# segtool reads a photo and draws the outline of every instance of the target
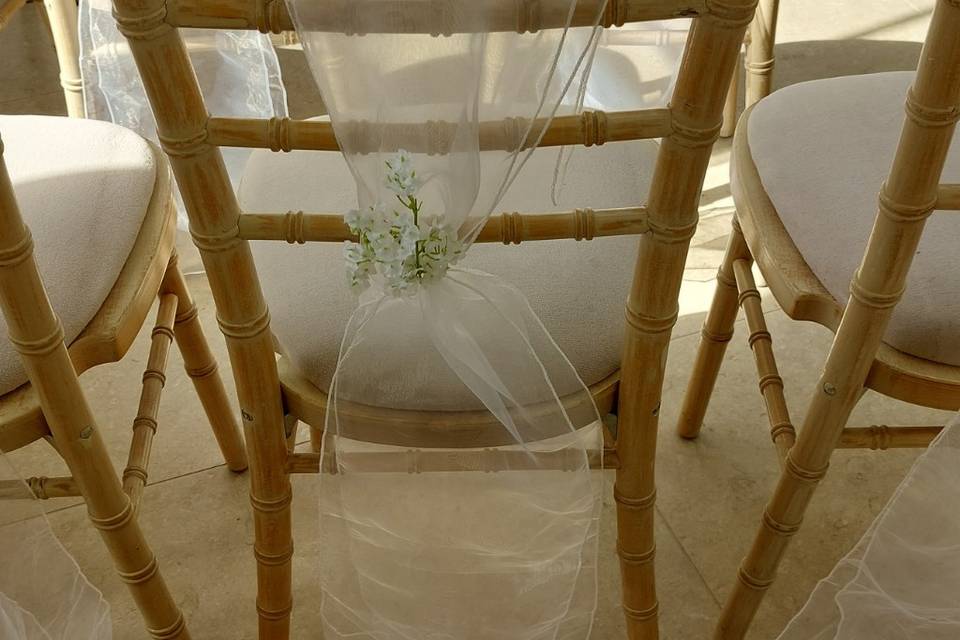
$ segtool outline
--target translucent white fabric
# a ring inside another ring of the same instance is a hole
[[[840,561],[832,573],[818,584],[805,606],[780,635],[778,640],[954,640],[960,637],[960,474],[960,421],[958,417],[918,459],[889,502],[853,550]]]
[[[110,640],[112,636],[110,609],[100,592],[85,579],[76,563],[55,537],[38,502],[10,465],[8,460],[0,451],[0,480],[4,497],[0,502],[0,640]]]
[[[325,637],[419,640],[582,640],[590,634],[596,602],[597,535],[601,502],[599,477],[589,467],[601,459],[602,427],[591,395],[518,290],[496,277],[457,266],[556,114],[575,114],[586,100],[588,76],[602,29],[603,2],[586,11],[576,0],[544,1],[531,16],[518,16],[514,0],[411,0],[287,1],[342,150],[357,183],[358,207],[344,218],[360,239],[345,246],[346,285],[363,294],[345,332],[338,368],[331,387],[323,455],[329,474],[321,479],[322,613]],[[369,386],[369,371],[355,364],[376,359],[391,378],[434,362],[436,379],[458,380],[486,409],[450,417],[430,412],[388,413]],[[398,360],[384,344],[383,335],[426,345],[422,358]],[[551,28],[521,35],[510,19],[547,20]]]
[[[663,104],[674,70],[663,64],[665,81],[644,86],[637,68],[680,57],[685,24],[670,38],[663,23],[632,39],[634,58],[624,57],[633,74],[609,64],[607,49],[596,56],[605,6],[561,0],[540,3],[521,16],[514,0],[411,0],[287,1],[344,154],[357,184],[357,208],[344,218],[359,240],[345,245],[346,281],[362,298],[348,325],[330,392],[323,456],[328,473],[321,481],[322,611],[325,638],[574,640],[589,637],[595,606],[600,483],[590,464],[601,460],[602,430],[592,396],[517,289],[496,277],[457,266],[555,116],[577,114],[585,104],[618,109],[616,84],[637,109]],[[456,380],[486,408],[453,416],[427,412],[392,413],[381,405],[363,363],[377,361],[389,379],[429,365],[436,380]],[[422,357],[399,359],[390,340],[425,345]],[[590,72],[602,66],[607,86],[591,85]],[[542,19],[550,28],[520,34]]]
[[[600,39],[592,66],[583,101],[583,107],[608,111],[664,107],[668,103],[684,49],[690,24],[690,19],[629,23],[619,28],[605,29]],[[575,62],[568,57],[562,61],[562,68]]]
[[[287,117],[286,93],[282,82],[279,63],[268,36],[254,31],[236,31],[201,29],[180,29],[181,33],[191,59],[208,109],[213,115],[246,118]],[[156,141],[156,123],[125,37],[118,31],[109,0],[80,0],[79,9],[80,62],[86,114],[88,118],[110,121],[133,130],[150,140]],[[223,155],[229,176],[236,188],[242,175],[250,149],[224,148]],[[184,208],[180,203],[178,220],[182,228],[188,226]]]

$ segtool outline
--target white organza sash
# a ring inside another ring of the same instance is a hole
[[[287,0],[344,156],[357,183],[357,208],[344,218],[360,239],[345,246],[346,284],[362,295],[343,338],[338,367],[330,388],[323,456],[329,473],[321,479],[322,614],[325,638],[375,638],[379,640],[582,640],[589,636],[595,607],[600,478],[590,467],[602,457],[601,423],[591,395],[521,293],[507,281],[457,265],[556,115],[575,115],[590,95],[589,76],[602,30],[596,27],[606,7],[599,5],[591,25],[571,27],[578,2],[551,2],[551,17],[565,16],[559,27],[524,34],[492,28],[516,2],[356,0],[346,3]],[[477,401],[456,415],[427,411],[390,412],[380,400],[410,379],[416,380],[417,394],[427,400],[449,391],[451,382]]]
[[[960,479],[960,418],[956,418],[920,456],[889,502],[853,550],[841,560],[831,574],[819,583],[804,607],[783,632],[778,640],[953,640],[960,637]]]
[[[14,471],[7,458],[0,451],[0,478],[4,483],[5,498],[0,501],[0,640],[110,640],[112,636],[110,610],[99,591],[86,580],[77,565],[55,537],[38,501]]]
[[[185,28],[180,31],[193,65],[207,107],[214,115],[244,118],[287,117],[286,91],[282,82],[279,61],[268,36],[257,32]],[[156,123],[137,69],[125,37],[118,31],[110,0],[79,0],[79,47],[86,117],[115,123],[135,131],[147,139],[156,141]],[[238,148],[224,148],[223,156],[233,187],[237,187],[251,150]],[[180,203],[178,222],[182,228],[188,227],[185,211]]]

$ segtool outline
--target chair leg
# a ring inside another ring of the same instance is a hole
[[[60,80],[64,93],[68,116],[82,118],[86,115],[82,91],[82,82],[79,65],[78,8],[75,0],[43,0],[60,67]]]
[[[699,435],[703,420],[728,343],[732,337],[738,310],[738,289],[732,264],[739,259],[752,259],[738,223],[734,215],[732,229],[723,260],[717,275],[717,284],[712,303],[701,332],[701,339],[697,352],[695,363],[691,372],[677,426],[678,434],[682,437],[692,439]]]
[[[820,480],[824,477],[834,446],[838,439],[826,434],[841,434],[850,411],[840,415],[835,412],[820,424],[816,434],[811,434],[809,422],[800,433],[797,443],[787,454],[776,490],[764,510],[760,527],[749,552],[739,568],[736,582],[724,606],[714,637],[718,640],[738,640],[744,637],[767,591],[775,580],[777,568],[789,541],[799,530],[804,513]],[[818,393],[813,405],[825,405],[821,400],[831,387]],[[818,414],[824,407],[811,406],[810,416]],[[856,400],[850,403],[851,410]]]
[[[739,60],[735,67],[724,105],[723,116],[723,122],[720,133],[721,138],[728,138],[733,136],[737,122],[737,107],[740,79],[743,72],[743,68]]]
[[[298,433],[299,420],[294,416],[288,414],[284,416],[284,427],[288,452],[292,452],[295,450]]]
[[[760,0],[757,8],[755,17],[750,26],[750,44],[747,48],[745,102],[748,107],[770,94],[772,82],[772,74],[775,63],[774,48],[779,4],[779,0]]]
[[[310,434],[311,452],[320,453],[322,449],[322,445],[324,430],[323,425],[318,426],[311,424],[310,426],[309,424]]]
[[[202,330],[197,310],[183,276],[178,267],[176,253],[173,253],[161,286],[161,293],[173,293],[179,298],[174,329],[176,341],[183,358],[185,370],[192,380],[228,468],[235,472],[244,471],[247,467],[247,460],[240,428],[235,415],[235,410],[230,404],[217,365]]]
[[[850,285],[852,293],[794,446],[787,453],[776,490],[764,510],[760,526],[750,550],[740,567],[735,585],[725,604],[715,634],[716,640],[738,640],[743,638],[766,592],[774,582],[777,568],[789,541],[799,530],[805,511],[819,482],[825,475],[833,452],[840,440],[849,416],[864,392],[864,383],[896,303],[902,293],[907,266],[898,265],[899,272],[887,279],[875,279],[868,289],[863,283],[863,266]],[[880,217],[870,244],[878,237],[886,241],[894,224]],[[912,249],[906,254],[912,256],[922,230],[915,225]],[[880,255],[877,261],[890,261],[888,256]]]

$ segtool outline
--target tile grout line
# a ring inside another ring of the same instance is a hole
[[[665,526],[680,548],[684,556],[688,561],[719,610],[723,606],[719,599],[710,586],[702,572],[673,528],[661,510],[658,504],[654,504],[655,512],[659,515]]]

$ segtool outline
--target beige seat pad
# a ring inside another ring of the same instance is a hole
[[[821,283],[839,301],[846,302],[850,282],[864,252],[877,210],[877,194],[891,166],[904,117],[903,104],[914,72],[895,72],[821,80],[793,85],[772,94],[757,105],[748,120],[750,150],[765,189],[797,248]],[[960,366],[960,214],[936,211],[929,220],[910,272],[906,294],[894,313],[885,341],[896,349],[929,360]],[[954,141],[940,182],[960,182],[960,148]]]
[[[571,240],[532,242],[507,247],[500,244],[474,244],[462,265],[500,275],[520,288],[587,385],[597,382],[618,370],[624,325],[624,307],[632,276],[638,242],[636,235],[578,242]],[[296,368],[317,386],[326,391],[333,374],[347,320],[358,303],[346,285],[341,244],[322,243],[292,246],[282,242],[255,242],[254,249],[257,266],[271,312],[273,331]],[[654,142],[642,141],[575,150],[558,206],[550,201],[557,149],[536,150],[501,203],[497,211],[547,212],[586,207],[598,208],[636,206],[645,202],[656,150]],[[299,210],[322,212],[344,212],[356,206],[355,183],[340,153],[298,152],[280,155],[265,151],[252,154],[240,190],[241,207],[248,212]],[[402,370],[385,371],[382,362],[372,360],[365,368],[370,371],[370,397],[350,399],[389,407],[434,410],[468,410],[480,408],[477,398],[454,376],[437,376],[435,372],[448,370],[438,356],[420,357],[424,346],[415,340],[400,340],[372,352],[389,353],[389,361],[408,363]],[[400,336],[417,333],[397,328]]]
[[[22,214],[33,235],[38,266],[53,308],[60,316],[67,342],[74,340],[94,316],[112,288],[135,242],[154,188],[156,169],[154,158],[147,143],[135,133],[113,124],[96,121],[42,116],[0,116],[0,133],[4,146],[4,157]],[[19,358],[8,339],[5,321],[1,320],[3,338],[0,342],[0,395],[28,381]]]

